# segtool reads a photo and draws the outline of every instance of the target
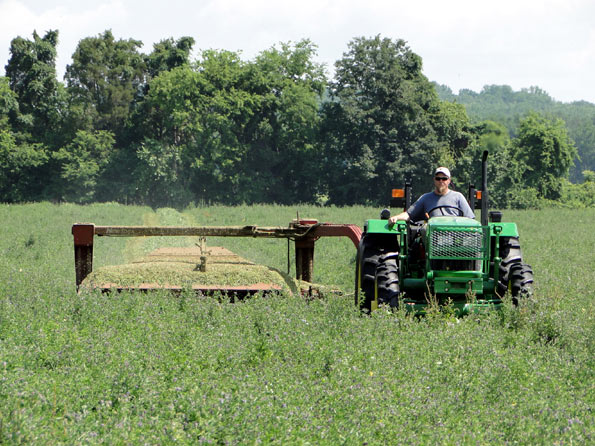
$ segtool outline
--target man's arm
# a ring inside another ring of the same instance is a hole
[[[398,220],[407,221],[408,221],[410,217],[408,213],[408,212],[405,211],[395,216],[390,217],[388,221],[389,226],[390,225],[394,225]]]
[[[399,220],[405,221],[409,221],[413,218],[413,221],[418,221],[421,217],[422,219],[425,212],[426,207],[425,203],[428,197],[428,194],[424,194],[405,211],[389,219],[389,225],[393,225]]]
[[[471,209],[467,201],[461,193],[460,196],[459,203],[459,207],[462,211],[463,210],[464,217],[475,218],[474,212]]]

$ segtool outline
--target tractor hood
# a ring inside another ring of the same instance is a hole
[[[428,226],[429,226],[435,229],[440,229],[440,227],[482,227],[481,222],[471,218],[456,216],[440,216],[436,217],[433,217],[428,220]],[[488,225],[490,229],[490,235],[494,236],[498,235],[502,237],[518,237],[519,235],[516,223],[508,222],[489,222]]]
[[[439,216],[437,217],[433,217],[428,220],[428,225],[433,227],[446,226],[454,226],[471,227],[481,226],[481,223],[474,219],[466,217],[456,216]]]
[[[396,222],[397,224],[389,226],[387,220],[379,219],[368,219],[364,226],[364,232],[368,233],[387,234],[391,234],[395,235],[399,233],[405,233],[407,224],[403,221]],[[464,227],[482,227],[481,222],[471,218],[456,216],[441,216],[429,218],[428,225],[434,228],[438,228],[441,226],[447,226],[451,227],[455,226]],[[490,234],[493,236],[497,234],[501,236],[512,237],[518,237],[519,235],[516,223],[508,222],[490,222],[488,225],[490,229]]]

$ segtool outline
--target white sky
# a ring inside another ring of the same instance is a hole
[[[193,36],[196,41],[195,50],[212,48],[241,51],[246,60],[278,43],[308,38],[318,45],[318,61],[326,64],[330,69],[346,50],[348,42],[359,36],[371,37],[379,34],[383,37],[405,39],[412,50],[423,58],[424,73],[430,80],[450,86],[456,94],[461,87],[479,92],[485,84],[509,85],[515,90],[537,85],[559,101],[585,100],[595,103],[595,0],[365,0],[158,0],[0,0],[0,63],[3,68],[8,61],[10,42],[16,36],[30,38],[34,29],[42,37],[48,29],[59,29],[57,68],[60,80],[79,41],[111,29],[116,38],[133,38],[144,42],[143,52],[150,53],[153,43],[169,37]]]

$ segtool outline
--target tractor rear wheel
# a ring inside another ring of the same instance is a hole
[[[510,292],[514,303],[517,304],[519,298],[530,296],[532,294],[533,272],[529,265],[523,263],[521,249],[518,237],[502,237],[500,242],[500,253],[501,261],[499,271],[499,278],[496,292],[500,298],[504,297],[507,292]]]
[[[375,292],[378,300],[378,304],[385,304],[391,307],[398,307],[400,290],[399,281],[398,252],[390,252],[379,257],[379,264],[376,270],[375,283]]]
[[[371,311],[371,305],[375,298],[377,269],[380,263],[381,256],[386,253],[398,249],[398,245],[396,237],[390,237],[390,239],[373,234],[364,234],[361,239],[358,248],[356,262],[355,287],[355,304],[363,310],[367,311]]]

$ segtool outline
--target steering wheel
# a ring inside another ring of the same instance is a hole
[[[458,210],[460,216],[464,216],[464,211],[460,208],[456,206],[448,205],[439,205],[441,206],[437,206],[431,209],[427,212],[427,215],[429,215],[435,210],[445,208],[450,208]]]

